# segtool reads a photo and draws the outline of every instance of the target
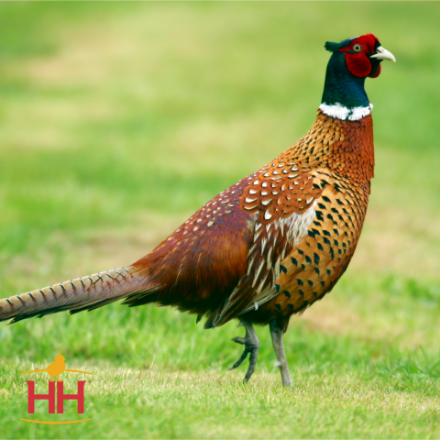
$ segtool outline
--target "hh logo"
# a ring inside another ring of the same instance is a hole
[[[70,372],[88,374],[92,374],[87,372],[79,370],[66,369],[65,358],[61,355],[57,355],[54,362],[45,369],[34,370],[25,372],[20,374],[44,372],[48,373],[50,377],[48,384],[48,394],[35,394],[35,381],[26,381],[28,386],[28,414],[35,414],[35,400],[48,400],[48,414],[63,414],[65,400],[77,400],[77,410],[78,414],[84,414],[84,389],[86,381],[77,381],[77,394],[66,394],[64,390],[64,382],[58,378],[64,372]],[[36,423],[55,424],[75,423],[87,421],[92,419],[88,419],[71,421],[42,421],[23,419],[20,420]],[[56,378],[56,382],[52,379]]]

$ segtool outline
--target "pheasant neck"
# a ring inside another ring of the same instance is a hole
[[[344,53],[339,52],[335,52],[330,59],[327,67],[325,83],[322,101],[320,108],[322,112],[330,116],[343,120],[358,120],[370,114],[372,108],[364,88],[365,78],[361,77],[357,77],[350,73],[346,65]]]
[[[328,167],[332,171],[343,177],[360,182],[366,182],[368,187],[370,179],[374,176],[374,156],[373,125],[371,115],[365,117],[356,122],[352,122],[347,120],[341,120],[327,116],[319,111],[317,118],[310,131],[303,140],[304,144],[308,146],[304,153],[309,159],[309,164],[312,163],[309,145],[314,146],[313,152],[317,151],[315,167]],[[320,148],[316,149],[316,143],[310,142],[309,136],[316,136],[316,133],[325,134]],[[324,142],[328,142],[327,146]]]

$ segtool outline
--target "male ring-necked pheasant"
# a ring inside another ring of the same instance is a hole
[[[148,255],[128,266],[69,281],[0,300],[0,319],[15,322],[31,317],[69,310],[73,313],[94,309],[121,299],[131,307],[155,302],[161,305],[169,305],[207,317],[205,328],[217,327],[234,318],[240,319],[246,330],[246,337],[233,339],[246,348],[232,368],[238,367],[249,354],[250,360],[245,380],[249,380],[256,365],[259,343],[252,324],[269,324],[270,330],[284,385],[292,385],[282,340],[291,315],[302,311],[330,291],[346,269],[357,245],[366,213],[374,164],[373,131],[370,104],[364,88],[365,78],[377,78],[381,71],[381,60],[395,60],[394,56],[382,47],[374,35],[368,34],[336,43],[327,42],[324,47],[332,53],[327,68],[324,91],[315,123],[304,137],[261,169],[222,192],[205,205]]]

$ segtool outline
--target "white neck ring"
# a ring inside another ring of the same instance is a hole
[[[373,107],[371,103],[367,106],[363,107],[358,107],[350,108],[346,107],[339,103],[331,105],[326,104],[322,103],[319,108],[323,113],[329,116],[343,120],[349,120],[354,121],[359,120],[366,116],[370,114]]]

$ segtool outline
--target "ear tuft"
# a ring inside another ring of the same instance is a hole
[[[334,52],[338,51],[340,49],[341,45],[340,43],[330,42],[326,42],[324,46],[327,51]]]

